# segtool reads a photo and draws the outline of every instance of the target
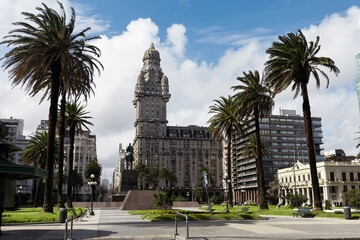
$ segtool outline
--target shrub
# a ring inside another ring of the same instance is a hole
[[[306,203],[308,199],[307,198],[306,196],[300,193],[295,194],[291,193],[290,193],[286,196],[286,200],[287,199],[290,206],[293,207],[301,206],[305,203]]]
[[[215,195],[210,198],[210,202],[216,204],[221,204],[219,203],[223,201],[223,197],[219,195]]]
[[[247,201],[244,203],[246,207],[247,206],[256,206],[256,203],[254,201],[250,200],[248,201]]]
[[[345,201],[346,204],[355,207],[359,207],[360,205],[360,190],[356,190],[352,189],[344,193],[343,197]]]
[[[156,192],[153,196],[154,202],[154,206],[157,207],[161,208],[166,210],[170,208],[172,203],[171,199],[169,195],[169,190],[167,189],[164,190],[166,191],[162,191],[158,189],[157,190],[157,194]]]
[[[181,196],[179,196],[175,198],[175,201],[187,201],[187,199]]]

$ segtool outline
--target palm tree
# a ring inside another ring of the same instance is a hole
[[[83,127],[90,131],[87,125],[94,125],[87,120],[92,118],[86,114],[90,113],[84,110],[86,107],[75,102],[73,103],[66,103],[65,118],[66,126],[69,127],[69,143],[70,145],[69,150],[68,173],[67,196],[67,202],[70,207],[72,207],[72,188],[73,182],[72,178],[74,150],[74,143],[75,135],[76,131],[82,131]]]
[[[135,166],[135,170],[137,171],[139,180],[140,188],[141,189],[145,188],[144,187],[145,182],[147,181],[146,176],[150,174],[150,170],[149,169],[144,163],[141,162],[139,163]]]
[[[171,172],[169,177],[168,180],[170,183],[170,197],[172,194],[172,190],[174,185],[178,182],[175,172]]]
[[[165,181],[165,186],[167,189],[168,185],[168,184],[171,178],[172,178],[172,174],[170,170],[167,168],[163,168],[161,170],[160,169],[159,178]]]
[[[6,40],[0,43],[13,48],[1,59],[6,59],[3,64],[4,68],[9,70],[10,78],[13,82],[14,86],[18,85],[25,86],[27,91],[33,95],[44,89],[46,90],[44,96],[49,93],[50,99],[48,138],[48,145],[46,170],[48,171],[48,177],[46,180],[46,184],[43,208],[43,212],[53,212],[53,202],[52,195],[53,185],[55,145],[55,136],[57,117],[57,108],[60,89],[61,81],[65,79],[80,79],[86,82],[91,82],[93,78],[93,74],[94,70],[100,71],[98,65],[102,67],[101,63],[94,57],[100,57],[100,50],[96,47],[86,43],[92,40],[100,38],[98,37],[86,37],[85,34],[90,28],[86,29],[74,34],[75,22],[75,11],[71,7],[72,13],[69,23],[66,23],[66,17],[65,10],[62,4],[58,2],[61,10],[61,14],[57,13],[54,9],[49,8],[44,4],[40,7],[36,8],[40,13],[35,15],[27,12],[22,13],[30,23],[26,22],[18,22],[13,24],[21,27],[9,32],[9,35],[5,36]]]
[[[331,58],[325,57],[317,57],[316,54],[320,51],[319,38],[318,36],[315,42],[311,41],[308,43],[303,33],[299,30],[297,34],[289,33],[283,36],[279,36],[279,42],[274,42],[272,46],[265,52],[270,55],[270,59],[266,63],[265,69],[267,77],[267,81],[273,90],[274,96],[292,85],[292,89],[295,93],[294,98],[296,98],[300,92],[303,98],[303,104],[302,104],[304,119],[307,144],[313,191],[314,203],[314,208],[318,210],[322,210],[322,204],[320,196],[320,191],[316,166],[316,158],[314,146],[310,105],[307,87],[310,79],[310,75],[312,75],[318,89],[320,86],[320,78],[319,73],[324,77],[327,83],[326,87],[328,87],[329,79],[325,72],[318,68],[321,66],[333,71],[336,75],[340,72]]]
[[[159,168],[155,166],[156,167],[153,167],[150,171],[152,183],[155,189],[158,185],[159,175]]]
[[[46,165],[46,157],[48,146],[48,133],[45,131],[41,132],[38,132],[30,137],[30,139],[27,146],[23,149],[22,159],[23,159],[22,163],[26,165],[34,165],[35,167],[39,167],[44,169]],[[34,200],[33,204],[35,208],[37,205],[39,195],[39,191],[41,180],[37,179],[39,180],[36,180],[35,193]],[[58,146],[58,144],[57,140],[55,144],[55,148],[59,147]],[[55,155],[55,159],[57,160],[57,155]]]
[[[102,165],[98,163],[99,162],[95,159],[91,159],[85,169],[85,177],[87,180],[96,181],[97,181],[98,185],[100,182],[100,178],[102,174]],[[94,174],[95,176],[94,180],[91,179],[91,174]]]
[[[359,148],[360,146],[360,137],[358,137],[354,139],[358,141],[358,145],[357,143],[356,148]],[[357,154],[357,158],[359,158],[360,156],[360,152]],[[357,132],[355,133],[360,134],[360,132]]]
[[[233,130],[237,131],[239,134],[242,132],[240,123],[238,117],[238,113],[237,106],[233,98],[229,96],[226,98],[222,96],[219,101],[214,99],[215,103],[212,107],[211,105],[209,113],[214,114],[208,121],[209,125],[208,131],[210,131],[213,139],[218,139],[223,137],[227,138],[227,174],[230,181],[228,181],[228,196],[229,202],[231,207],[233,207],[233,197],[232,188],[231,159],[231,144],[232,140]]]
[[[249,137],[248,141],[245,145],[243,149],[242,155],[245,157],[256,157],[257,155],[257,147],[256,136],[255,134],[251,134]],[[269,156],[271,153],[271,147],[263,141],[260,142],[261,150],[261,155],[264,156]]]
[[[270,112],[273,106],[273,101],[270,95],[270,91],[264,84],[264,80],[260,78],[260,75],[258,71],[249,71],[249,73],[243,72],[244,77],[240,77],[236,78],[242,83],[240,85],[234,86],[231,88],[237,92],[234,97],[235,100],[238,105],[238,109],[239,113],[247,119],[250,117],[253,117],[255,124],[256,146],[257,146],[256,157],[256,165],[259,199],[260,209],[268,209],[266,198],[265,182],[264,177],[261,145],[260,140],[260,130],[259,123],[260,119]]]
[[[83,186],[84,186],[85,183],[83,178],[81,174],[76,171],[72,171],[73,176],[72,177],[73,181],[73,185],[72,194],[75,195],[76,193],[77,197],[79,193],[79,189]]]
[[[196,186],[198,187],[193,187],[192,191],[193,199],[195,199],[195,202],[199,196],[201,199],[202,192],[203,192],[201,187]]]
[[[92,78],[90,83],[88,79],[82,79],[81,83],[75,81],[79,79],[73,79],[70,77],[65,80],[61,82],[60,88],[62,97],[60,103],[60,109],[58,119],[59,150],[59,162],[58,166],[59,170],[58,173],[57,190],[57,199],[58,205],[57,203],[58,208],[64,208],[64,202],[62,198],[62,184],[61,184],[63,177],[64,149],[65,127],[65,117],[66,99],[66,95],[75,95],[77,100],[80,95],[85,97],[86,102],[88,95],[94,92],[92,86],[91,87]],[[84,69],[88,66],[84,65]]]

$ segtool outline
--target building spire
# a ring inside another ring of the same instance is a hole
[[[155,50],[154,44],[155,43],[151,42],[150,48],[154,48]]]

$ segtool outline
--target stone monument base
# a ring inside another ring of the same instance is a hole
[[[156,192],[156,190],[130,190],[127,194],[120,209],[121,210],[142,210],[155,209],[154,204],[153,196]]]

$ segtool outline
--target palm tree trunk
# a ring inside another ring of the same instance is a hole
[[[44,195],[43,211],[53,213],[53,183],[54,167],[55,145],[56,130],[57,114],[58,101],[60,84],[60,74],[61,64],[58,59],[51,68],[52,72],[51,73],[51,100],[49,112],[48,129],[48,144],[46,162],[46,169],[48,172],[48,176],[45,183],[46,184],[45,188]]]
[[[228,196],[229,206],[232,207],[233,207],[233,201],[232,184],[231,166],[231,150],[232,132],[232,125],[228,131],[228,138],[227,155],[227,170],[228,180],[229,180],[227,184],[228,184],[228,188],[227,186],[228,192]]]
[[[59,160],[58,169],[59,167],[58,173],[57,198],[58,208],[64,208],[64,203],[62,197],[63,177],[63,173],[64,153],[64,145],[65,125],[65,109],[66,99],[65,101],[66,95],[64,89],[63,89],[61,102],[60,109],[59,130],[58,128],[59,136]]]
[[[259,125],[259,113],[258,108],[255,108],[254,111],[255,125],[256,145],[256,165],[257,177],[258,189],[259,201],[260,209],[268,209],[266,198],[265,183],[263,167],[262,155],[261,146],[260,132]]]
[[[69,130],[70,140],[69,158],[68,169],[68,173],[67,192],[67,200],[68,206],[72,208],[72,195],[73,177],[73,166],[74,148],[75,129],[75,125],[71,125],[73,126],[70,126],[70,132]]]
[[[313,195],[314,200],[313,207],[314,205],[314,210],[322,210],[322,203],[320,195],[320,190],[318,178],[317,174],[316,159],[314,144],[313,139],[313,132],[311,114],[310,105],[308,95],[307,86],[305,82],[301,83],[301,87],[303,99],[303,111],[304,117],[305,129],[307,144],[307,148],[309,156],[310,171],[312,183]]]
[[[34,208],[37,208],[38,197],[40,182],[42,180],[38,179],[36,181],[35,189],[35,193],[33,205]]]

